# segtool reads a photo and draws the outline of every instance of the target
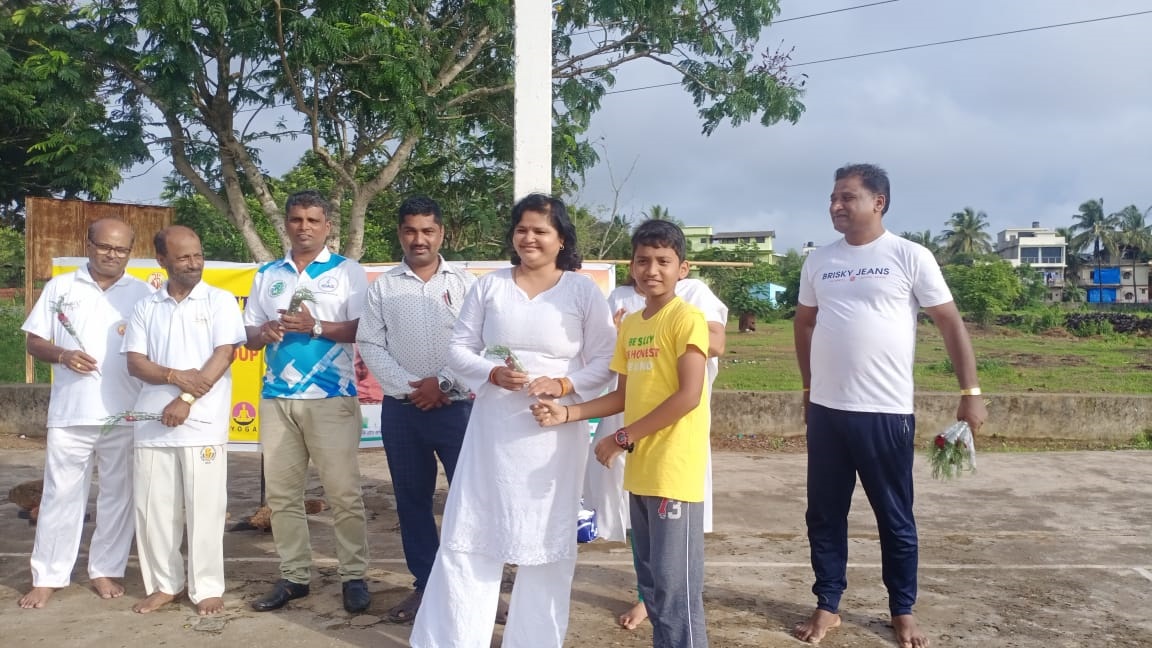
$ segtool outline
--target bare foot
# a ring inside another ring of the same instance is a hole
[[[133,606],[133,611],[142,614],[151,612],[176,600],[179,595],[170,594],[160,591],[155,592]]]
[[[107,577],[92,578],[91,583],[97,594],[103,599],[108,599],[122,597],[125,591],[124,587],[114,579]]]
[[[213,597],[211,598],[205,599],[197,604],[198,615],[203,616],[213,615],[222,612],[224,608],[222,597]]]
[[[55,588],[45,587],[33,587],[29,592],[19,599],[18,603],[19,607],[26,609],[34,609],[44,608],[51,597],[55,592]]]
[[[618,622],[621,627],[630,630],[636,629],[642,622],[648,618],[648,613],[644,602],[637,602],[633,607],[619,617]]]
[[[829,630],[840,626],[841,620],[840,615],[817,608],[807,620],[796,625],[793,630],[793,636],[798,639],[816,645],[821,641]]]
[[[913,614],[892,616],[892,624],[895,632],[897,644],[901,648],[928,648],[930,642],[920,629]]]

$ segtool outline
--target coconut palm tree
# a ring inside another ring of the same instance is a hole
[[[647,211],[642,213],[647,219],[657,220],[672,221],[668,208],[654,203]]]
[[[1064,280],[1065,288],[1064,293],[1066,301],[1074,301],[1079,302],[1083,300],[1083,294],[1080,288],[1080,273],[1083,266],[1083,258],[1077,249],[1073,248],[1072,244],[1075,234],[1071,227],[1057,227],[1054,231],[1059,236],[1063,237],[1065,241],[1065,259]],[[1070,285],[1074,290],[1067,290]]]
[[[925,230],[921,232],[915,232],[905,231],[900,233],[899,236],[927,248],[931,253],[939,259],[943,250],[940,244],[941,237],[933,235],[930,230]]]
[[[1147,212],[1143,212],[1135,205],[1129,205],[1115,215],[1118,219],[1119,243],[1123,250],[1123,255],[1131,259],[1132,268],[1131,272],[1133,303],[1138,302],[1138,294],[1136,280],[1136,269],[1138,262],[1146,261],[1149,253],[1152,252],[1152,226],[1147,222],[1146,213],[1152,213],[1152,207]]]
[[[940,238],[945,250],[949,256],[954,257],[959,255],[974,256],[991,253],[993,248],[990,234],[986,231],[989,226],[987,214],[967,206],[963,211],[954,213],[945,224],[949,228],[944,230]]]
[[[1118,218],[1114,215],[1106,215],[1103,206],[1103,199],[1086,201],[1079,208],[1079,212],[1072,217],[1077,221],[1070,228],[1075,234],[1072,240],[1072,248],[1079,252],[1091,245],[1093,258],[1095,265],[1095,282],[1097,286],[1097,300],[1102,302],[1103,296],[1100,288],[1101,268],[1103,257],[1105,253],[1111,258],[1118,258],[1119,243]]]

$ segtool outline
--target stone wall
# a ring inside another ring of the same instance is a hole
[[[1037,439],[1041,438],[1128,441],[1143,430],[1152,427],[1152,396],[1127,395],[1037,394],[988,394],[989,421],[981,433],[1006,438]],[[801,419],[801,394],[796,392],[717,391],[713,401],[713,434],[727,436],[741,434],[774,437],[793,437],[805,434]],[[46,385],[19,385],[0,385],[0,434],[43,436],[50,387]],[[916,398],[917,425],[921,434],[942,430],[953,420],[959,396],[952,393],[921,393]]]

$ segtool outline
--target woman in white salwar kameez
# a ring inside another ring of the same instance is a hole
[[[465,299],[449,348],[449,371],[474,389],[476,398],[445,509],[441,544],[410,639],[413,648],[486,648],[490,645],[504,564],[518,564],[502,645],[506,648],[561,648],[567,630],[571,584],[577,555],[576,526],[590,432],[585,422],[568,423],[552,428],[540,428],[528,408],[540,396],[554,397],[567,404],[597,398],[610,380],[609,364],[615,344],[615,330],[604,295],[592,280],[573,271],[580,267],[575,232],[562,201],[535,193],[521,200],[513,209],[510,236],[513,268],[483,275]],[[514,357],[492,358],[494,347],[506,347]]]

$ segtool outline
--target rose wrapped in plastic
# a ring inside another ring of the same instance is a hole
[[[938,479],[951,479],[957,477],[963,472],[975,472],[975,452],[974,439],[968,423],[964,421],[957,421],[935,437],[929,451],[929,459],[932,477]]]

